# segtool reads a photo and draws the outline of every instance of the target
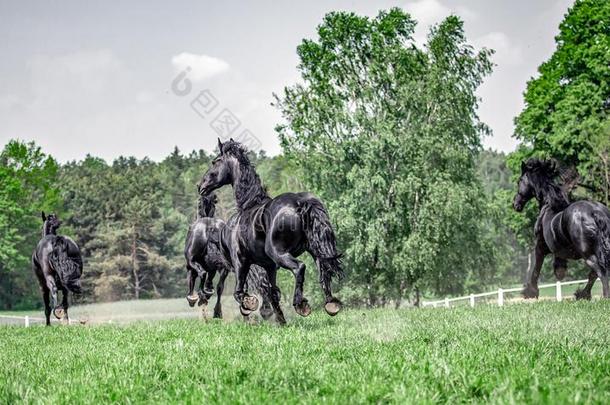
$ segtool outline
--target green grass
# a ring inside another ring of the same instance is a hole
[[[388,402],[399,403],[472,402],[495,403],[610,403],[610,342],[608,317],[610,301],[512,304],[503,308],[484,306],[473,308],[402,310],[350,310],[331,318],[317,310],[310,318],[292,318],[286,328],[264,323],[249,325],[239,322],[203,322],[194,319],[132,323],[128,325],[0,327],[0,403],[28,402],[95,403],[101,402],[180,403],[353,403]]]

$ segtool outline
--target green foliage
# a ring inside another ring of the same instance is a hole
[[[126,326],[50,327],[0,327],[0,363],[8,366],[0,368],[0,402],[53,403],[318,403],[341,404],[346,402],[361,403],[609,403],[608,357],[610,353],[610,338],[606,332],[610,300],[592,302],[539,303],[534,305],[514,305],[501,308],[483,305],[472,308],[405,310],[369,310],[347,311],[334,318],[318,312],[306,319],[294,319],[283,329],[267,323],[254,326],[238,322],[198,322],[194,320],[138,323]]]
[[[556,38],[557,48],[551,58],[539,67],[539,76],[529,82],[524,96],[525,108],[515,120],[516,127],[515,134],[523,143],[511,161],[513,170],[517,170],[519,162],[528,156],[554,157],[566,164],[577,168],[582,178],[582,182],[594,190],[593,197],[608,204],[610,179],[609,173],[610,139],[610,63],[610,2],[603,0],[577,0],[564,18],[559,27],[560,32]]]
[[[297,50],[300,60],[299,68],[303,82],[287,88],[276,103],[286,122],[277,128],[286,155],[292,161],[300,179],[327,204],[335,223],[347,263],[348,283],[343,292],[353,297],[363,297],[369,305],[400,299],[410,287],[417,285],[440,292],[460,292],[470,272],[494,265],[478,218],[486,215],[486,207],[475,171],[475,159],[480,148],[480,138],[489,131],[478,119],[476,89],[491,70],[488,49],[477,53],[466,42],[461,21],[453,15],[431,30],[425,50],[417,48],[412,37],[416,21],[399,9],[381,12],[375,19],[344,12],[328,13],[317,30],[317,39],[303,41]]]
[[[24,273],[33,278],[30,268],[31,252],[40,238],[41,220],[40,210],[55,211],[60,204],[59,193],[55,183],[57,177],[58,165],[54,159],[46,155],[35,144],[18,141],[9,141],[0,154],[0,301],[4,307],[31,305],[31,296],[37,289],[35,284],[23,277]]]

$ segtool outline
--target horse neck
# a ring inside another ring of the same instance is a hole
[[[48,235],[55,235],[57,234],[56,229],[53,229],[51,228],[45,223],[43,226],[42,236],[43,238]]]
[[[236,202],[237,207],[239,211],[243,211],[254,206],[262,204],[270,199],[262,184],[260,179],[253,166],[248,162],[240,162],[238,160],[233,169],[233,177],[234,181],[233,185]]]
[[[536,197],[539,203],[541,210],[545,207],[545,213],[553,215],[565,209],[570,204],[563,190],[550,179],[543,179],[540,185],[536,187]]]

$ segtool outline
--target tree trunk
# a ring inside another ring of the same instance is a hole
[[[131,250],[131,257],[132,271],[134,279],[134,296],[136,300],[139,300],[140,292],[140,287],[139,264],[137,258],[137,239],[138,235],[134,232],[132,241]]]
[[[415,291],[415,295],[414,306],[418,308],[420,307],[421,300],[420,291],[417,285],[414,289]]]

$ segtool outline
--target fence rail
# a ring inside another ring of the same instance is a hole
[[[466,295],[468,296],[455,297],[451,298],[447,297],[441,300],[431,301],[426,301],[422,302],[422,307],[432,307],[443,306],[448,308],[451,307],[451,303],[461,301],[469,301],[469,305],[474,308],[477,298],[497,296],[497,302],[498,306],[504,306],[504,298],[505,294],[510,293],[521,292],[522,286],[517,288],[511,288],[507,289],[499,288],[495,291]],[[557,301],[563,301],[562,290],[562,286],[574,285],[587,283],[589,279],[582,279],[584,280],[579,280],[564,282],[557,281],[556,283],[539,285],[539,289],[555,288],[556,292],[555,297]]]

